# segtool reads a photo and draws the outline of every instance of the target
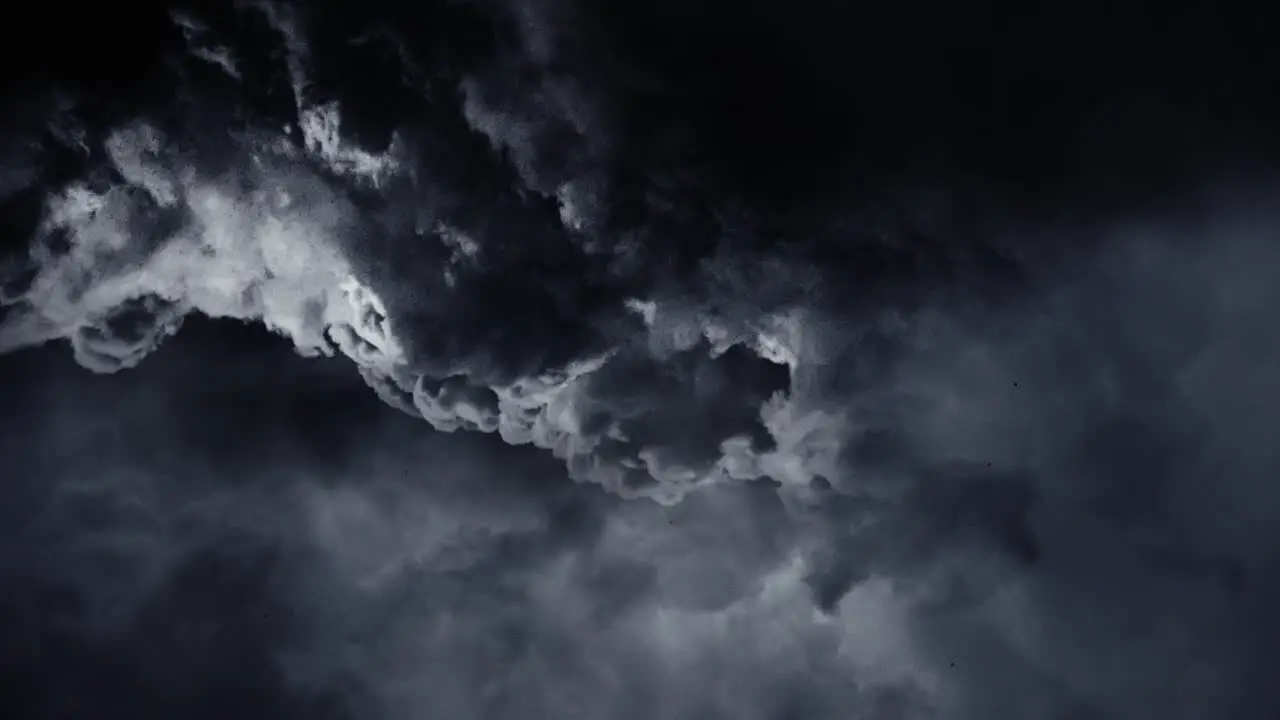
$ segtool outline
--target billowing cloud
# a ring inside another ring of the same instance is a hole
[[[462,428],[499,433],[510,442],[536,444],[567,460],[575,475],[624,491],[672,497],[724,470],[720,445],[766,436],[759,417],[761,406],[788,385],[781,355],[762,351],[762,343],[780,343],[749,321],[729,329],[698,312],[663,328],[650,295],[661,276],[642,255],[659,251],[640,236],[621,246],[615,236],[654,232],[656,228],[592,228],[588,214],[613,214],[581,189],[610,159],[583,159],[583,170],[552,181],[541,179],[531,156],[552,143],[570,143],[561,152],[584,155],[577,143],[607,140],[608,128],[592,126],[581,88],[562,97],[564,117],[546,116],[544,92],[502,87],[485,62],[459,79],[460,105],[430,109],[444,135],[426,138],[407,121],[377,153],[349,144],[342,134],[343,109],[339,100],[316,100],[308,14],[268,3],[245,11],[263,17],[276,33],[297,111],[283,137],[259,128],[245,134],[211,172],[193,149],[142,117],[107,132],[100,145],[106,161],[92,180],[73,180],[46,200],[23,288],[10,289],[2,345],[11,350],[65,337],[86,367],[105,372],[135,365],[192,313],[259,322],[289,338],[304,356],[341,351],[391,403],[448,431]],[[520,63],[537,76],[556,58],[523,30],[495,64]],[[213,31],[189,14],[174,17],[189,45]],[[658,394],[643,400],[632,390],[634,373],[651,377],[639,386]],[[427,154],[456,134],[443,164]],[[675,419],[698,429],[677,439],[669,433]],[[201,49],[186,59],[208,61]]]
[[[868,27],[898,38],[904,21],[826,9],[716,11],[552,1],[363,5],[343,12],[270,1],[157,14],[155,61],[126,101],[94,98],[86,69],[42,93],[5,142],[0,194],[27,243],[6,259],[0,353],[67,341],[80,365],[100,373],[146,367],[163,343],[205,317],[263,326],[321,365],[340,358],[384,401],[417,421],[433,452],[401,463],[431,465],[465,447],[427,491],[369,459],[411,450],[420,440],[397,424],[393,440],[354,426],[357,485],[303,480],[267,500],[242,487],[209,491],[262,547],[288,547],[298,582],[277,594],[303,613],[267,655],[290,688],[356,682],[367,716],[1035,718],[1271,717],[1280,706],[1268,680],[1274,654],[1276,459],[1264,429],[1274,424],[1274,207],[1263,184],[1243,170],[1227,183],[1222,140],[1192,146],[1199,110],[1167,114],[1167,146],[1150,127],[1112,138],[1094,91],[1063,82],[1062,126],[1007,106],[961,78],[974,61],[950,40],[919,49],[921,67],[945,59],[953,84],[912,70],[890,83]],[[151,538],[125,593],[135,608],[206,554]],[[545,490],[472,479],[499,445],[519,464],[552,459],[581,485]],[[148,532],[169,539],[171,503],[153,500]]]

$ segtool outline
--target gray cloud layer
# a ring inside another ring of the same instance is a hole
[[[352,702],[351,717],[1271,718],[1280,710],[1269,679],[1276,662],[1276,459],[1265,430],[1274,423],[1274,207],[1265,184],[1186,152],[1169,157],[1161,183],[1141,147],[1107,136],[1114,120],[1074,147],[1083,183],[1034,192],[1001,181],[1033,146],[1065,141],[1030,112],[1003,137],[1004,155],[974,138],[1001,127],[947,104],[963,82],[888,83],[864,68],[875,53],[834,35],[865,20],[817,10],[763,20],[662,6],[643,11],[550,0],[334,11],[254,1],[213,13],[171,11],[155,24],[158,60],[138,87],[169,87],[163,98],[103,104],[75,88],[36,93],[34,119],[17,118],[1,189],[30,236],[4,286],[0,352],[67,340],[79,364],[103,374],[141,365],[192,316],[261,323],[306,356],[343,356],[384,401],[432,427],[332,418],[347,434],[337,479],[285,437],[259,467],[211,468],[182,483],[161,482],[202,439],[175,429],[158,467],[111,455],[91,429],[104,411],[86,399],[37,398],[24,405],[64,448],[100,458],[102,479],[81,487],[88,465],[51,470],[49,533],[79,526],[75,498],[111,510],[103,538],[77,530],[51,545],[55,578],[90,603],[72,614],[94,633],[127,633],[152,666],[173,640],[147,607],[262,554],[261,596],[295,613],[276,637],[234,620],[268,683],[289,690],[260,703]],[[77,565],[84,546],[120,557],[128,571],[104,580]],[[1179,143],[1200,116],[1183,106],[1164,129]],[[161,414],[147,406],[124,414],[141,437]],[[287,387],[301,369],[246,383]],[[44,572],[21,561],[9,573],[27,580]],[[218,485],[221,471],[264,480]],[[45,529],[14,534],[30,548]]]

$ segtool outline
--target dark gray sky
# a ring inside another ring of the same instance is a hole
[[[1151,6],[926,9],[909,4],[849,10],[836,3],[599,2],[576,0],[297,4],[257,0],[197,6],[88,7],[75,17],[50,3],[8,23],[0,137],[0,478],[0,716],[18,718],[497,718],[845,720],[1268,720],[1278,716],[1280,453],[1276,448],[1280,306],[1273,23],[1214,3],[1175,12]]]

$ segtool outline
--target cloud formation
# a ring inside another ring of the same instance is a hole
[[[314,614],[267,654],[289,688],[349,677],[373,700],[352,716],[741,717],[1134,718],[1273,717],[1280,703],[1268,686],[1277,626],[1267,609],[1277,597],[1275,456],[1265,435],[1274,403],[1273,205],[1258,172],[1237,162],[1225,137],[1253,139],[1230,112],[1206,121],[1195,75],[1180,92],[1155,93],[1137,65],[1129,87],[1101,86],[1114,67],[1086,56],[1054,108],[990,90],[991,60],[927,32],[911,47],[921,67],[950,67],[947,79],[907,68],[892,82],[876,69],[888,40],[916,32],[907,16],[815,7],[721,11],[707,4],[609,5],[548,0],[531,3],[367,3],[340,11],[258,0],[214,10],[163,10],[136,26],[155,36],[130,59],[139,80],[107,101],[89,92],[95,70],[70,69],[37,91],[4,148],[6,222],[31,240],[8,259],[0,353],[67,340],[81,366],[103,374],[138,366],[194,317],[250,321],[284,337],[301,356],[342,356],[384,402],[438,430],[429,443],[532,445],[561,462],[598,525],[561,539],[547,496],[440,480],[429,494],[391,478],[329,489],[309,480],[269,505],[292,521],[262,544],[318,554],[296,586],[325,592],[283,602]],[[232,488],[227,516],[251,517],[251,490]],[[329,626],[376,638],[354,648]],[[1045,48],[1074,49],[1066,35],[1045,39]],[[1141,118],[1173,106],[1154,130]],[[382,616],[397,632],[362,626]],[[369,458],[390,445],[369,436]],[[1134,106],[1105,97],[1132,90]]]

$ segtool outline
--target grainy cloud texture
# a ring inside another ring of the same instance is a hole
[[[757,718],[761,720],[1240,719],[1279,717],[1280,451],[1276,450],[1280,243],[1266,58],[1250,52],[1265,23],[1208,7],[1149,26],[1147,13],[843,8],[839,3],[510,1],[307,3],[245,1],[83,9],[84,16],[13,21],[45,55],[13,60],[0,151],[5,243],[0,345],[5,383],[0,434],[0,712],[12,718]]]

